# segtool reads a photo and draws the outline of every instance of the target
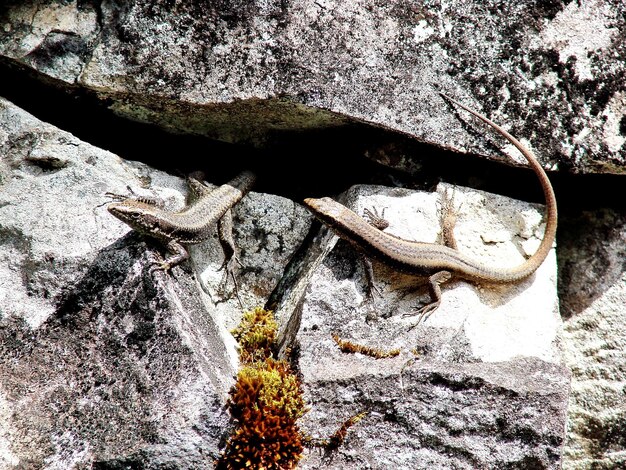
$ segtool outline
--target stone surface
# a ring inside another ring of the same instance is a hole
[[[580,470],[588,468],[623,468],[626,464],[626,410],[624,405],[626,390],[626,335],[623,328],[626,302],[626,273],[621,279],[579,315],[565,323],[566,362],[572,372],[572,392],[568,420],[569,435],[565,451],[563,469]]]
[[[626,322],[626,218],[623,212],[606,208],[602,210],[582,212],[579,216],[569,218],[563,225],[564,234],[561,239],[562,261],[560,268],[562,311],[564,318],[564,338],[565,362],[572,372],[572,390],[568,420],[568,439],[565,446],[563,469],[568,470],[581,470],[591,468],[610,469],[626,467],[626,412],[624,407],[626,392],[626,333],[624,329]]]
[[[2,99],[0,105],[0,321],[0,468],[29,468],[62,469],[93,465],[108,469],[139,465],[143,468],[203,468],[218,456],[220,443],[229,429],[229,417],[223,406],[237,369],[237,354],[229,329],[243,312],[231,290],[218,291],[222,273],[218,271],[223,258],[216,235],[193,250],[191,260],[173,269],[171,275],[158,272],[151,276],[148,269],[162,249],[134,232],[107,212],[105,192],[126,193],[128,185],[138,194],[162,197],[170,207],[181,207],[187,190],[182,179],[122,159],[77,140],[74,136],[39,121]],[[247,309],[264,302],[308,228],[310,221],[305,210],[292,202],[272,195],[248,194],[235,211],[235,239],[239,246],[242,266],[238,274],[242,301]]]
[[[330,468],[495,468],[559,468],[565,433],[565,423],[569,389],[569,372],[562,364],[561,327],[556,290],[556,263],[554,251],[530,279],[508,286],[475,285],[461,281],[443,287],[442,305],[423,323],[414,328],[416,318],[403,316],[423,300],[417,279],[374,262],[374,275],[381,295],[369,302],[360,258],[348,244],[323,233],[317,239],[320,260],[309,260],[301,269],[311,282],[302,302],[294,311],[300,322],[295,338],[299,349],[299,365],[313,410],[303,418],[303,426],[315,433],[330,435],[346,418],[365,409],[371,414],[353,428],[331,461]],[[455,187],[455,203],[461,207],[456,232],[459,249],[484,262],[515,266],[535,250],[542,234],[540,210],[532,205],[469,189]],[[438,235],[437,200],[449,187],[441,184],[437,192],[429,193],[370,186],[354,186],[343,199],[359,214],[367,207],[385,208],[385,217],[392,223],[386,231],[406,239],[435,242]],[[342,353],[332,338],[333,333],[353,342],[383,350],[401,349],[399,357],[378,360],[359,354]],[[304,468],[319,468],[324,458],[312,451]]]
[[[0,9],[0,53],[8,62],[34,69],[64,87],[77,87],[97,93],[118,114],[175,130],[201,134],[232,142],[248,142],[267,146],[285,131],[341,126],[349,122],[371,123],[440,146],[496,156],[495,147],[476,134],[436,93],[439,88],[508,127],[514,134],[533,145],[546,167],[586,172],[624,173],[626,168],[623,115],[626,109],[625,53],[622,43],[626,27],[624,2],[613,0],[594,0],[585,2],[511,3],[457,0],[443,3],[437,0],[416,4],[400,0],[382,2],[378,0],[263,2],[175,3],[160,1],[90,3],[42,0],[27,2],[8,1]],[[411,155],[392,147],[369,153],[384,161],[411,168]]]
[[[560,248],[559,279],[559,295],[561,299],[561,312],[565,319],[569,319],[585,313],[592,303],[602,297],[620,281],[626,268],[626,211],[619,208],[600,207],[593,210],[579,210],[572,214],[566,214],[561,219],[559,238],[562,242]]]
[[[303,310],[302,328],[324,334],[322,326],[341,328],[340,334],[363,334],[359,339],[381,336],[394,339],[390,347],[415,345],[416,334],[429,343],[422,345],[440,359],[460,354],[468,360],[491,361],[506,361],[518,356],[532,356],[556,363],[561,362],[559,346],[561,324],[556,293],[556,261],[554,250],[533,276],[520,282],[507,285],[482,285],[459,281],[444,285],[442,304],[423,324],[412,330],[417,318],[404,316],[429,298],[423,281],[374,261],[374,275],[380,294],[370,301],[367,296],[367,285],[361,260],[347,243],[339,240],[336,247],[320,265],[312,264],[316,270],[312,275]],[[515,267],[536,250],[543,232],[542,214],[535,206],[492,194],[456,187],[454,191],[455,205],[461,207],[455,233],[461,251],[484,263]],[[346,204],[360,214],[366,208],[385,208],[385,217],[391,222],[387,232],[409,240],[436,242],[439,234],[438,202],[442,192],[453,190],[449,185],[441,184],[436,192],[430,193],[372,186],[355,186],[345,196]],[[459,327],[463,329],[463,351],[451,351],[450,341],[459,338]],[[327,236],[320,242],[332,245],[337,239]],[[438,341],[429,341],[436,330],[441,336]],[[323,257],[329,248],[320,251]]]
[[[434,93],[439,88],[494,119],[535,150],[546,168],[578,172],[625,173],[625,3],[619,0],[532,2],[425,1],[330,0],[279,2],[87,2],[48,0],[0,1],[0,89],[8,69],[60,87],[71,97],[95,96],[117,114],[179,131],[261,146],[300,141],[302,130],[334,128],[340,141],[357,122],[363,138],[387,128],[386,141],[365,154],[389,165],[418,170],[423,158],[435,158],[414,140],[495,157],[503,143]],[[578,200],[605,201],[617,208],[592,207],[580,217],[561,211],[559,234],[559,297],[566,330],[560,343],[553,294],[553,266],[527,285],[529,292],[458,283],[444,289],[444,305],[426,324],[407,333],[412,320],[398,316],[424,298],[415,293],[413,279],[376,266],[376,277],[390,303],[366,304],[362,269],[346,245],[313,245],[300,255],[309,271],[281,270],[309,224],[300,206],[272,195],[249,194],[235,215],[244,266],[239,270],[244,307],[262,304],[275,282],[290,287],[279,305],[283,339],[309,334],[314,350],[301,352],[305,362],[321,354],[319,377],[307,384],[312,409],[307,429],[328,436],[348,416],[370,406],[370,415],[352,429],[334,465],[397,466],[415,454],[430,464],[452,454],[458,467],[481,465],[487,448],[503,466],[550,467],[563,437],[552,438],[565,399],[566,375],[557,365],[563,343],[565,365],[572,370],[572,395],[563,467],[569,469],[624,467],[624,258],[624,205],[582,184]],[[163,196],[172,207],[182,204],[186,188],[181,180],[115,157],[38,121],[2,101],[0,124],[0,467],[65,469],[73,462],[91,461],[100,469],[129,466],[195,468],[215,455],[229,419],[220,408],[237,361],[228,331],[241,313],[229,282],[226,292],[219,292],[221,253],[215,238],[193,250],[193,258],[167,278],[146,278],[144,269],[159,249],[135,235],[102,208],[104,191],[126,192],[128,183],[139,193]],[[520,228],[513,221],[504,230],[479,230],[465,239],[463,249],[499,263],[532,251],[537,240],[502,242]],[[383,361],[340,354],[319,320],[331,317],[344,337],[382,348],[402,346],[402,357]],[[320,305],[313,318],[303,317],[301,298],[321,271],[337,274],[338,297]],[[511,421],[499,421],[491,444],[479,435],[493,435],[489,419],[466,419],[467,390],[476,390],[482,400],[498,402],[489,416],[510,414],[523,424],[509,433]],[[424,198],[430,212],[386,213],[394,223],[403,218],[422,220],[427,233],[395,227],[408,237],[435,240],[434,194]],[[552,427],[537,434],[518,412],[527,401],[534,417],[549,418]],[[469,198],[460,227],[485,216]],[[392,453],[363,454],[366,444],[399,450],[395,461]],[[514,384],[522,366],[536,374],[537,380]],[[509,306],[519,310],[520,297],[535,306],[520,314],[502,314]],[[429,408],[439,393],[455,406]],[[427,404],[411,402],[397,391],[409,390]],[[360,308],[334,311],[341,299]],[[414,437],[398,444],[394,439],[408,429]],[[304,464],[314,468],[319,456],[313,451]],[[547,325],[523,321],[528,316],[544,319]],[[479,422],[476,434],[462,424]],[[515,357],[526,349],[535,359]],[[469,451],[455,437],[467,437]],[[537,308],[543,295],[553,299]],[[520,215],[522,226],[535,225]]]
[[[531,468],[560,469],[560,447],[563,441],[569,383],[569,374],[565,368],[536,359],[520,358],[504,363],[444,363],[418,359],[408,365],[408,355],[394,359],[354,359],[352,366],[344,368],[345,362],[337,353],[326,359],[325,378],[309,382],[307,388],[315,407],[303,418],[303,427],[314,435],[326,437],[334,432],[346,418],[365,409],[369,413],[348,431],[345,441],[337,452],[325,455],[315,451],[307,452],[301,468],[312,469],[326,468],[335,469],[358,468],[378,469],[452,468],[461,469],[490,468]]]

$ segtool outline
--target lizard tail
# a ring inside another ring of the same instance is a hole
[[[525,278],[531,274],[540,266],[547,256],[551,249],[556,236],[557,224],[557,203],[554,191],[547,175],[534,154],[513,136],[504,129],[484,116],[443,93],[438,92],[445,98],[487,124],[504,137],[520,151],[538,178],[542,187],[546,203],[546,226],[543,238],[538,249],[532,256],[519,266],[513,269],[504,271],[501,274],[508,279],[499,279],[499,281],[509,282]]]

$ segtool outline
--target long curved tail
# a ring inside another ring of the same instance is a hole
[[[556,237],[557,223],[557,203],[554,191],[547,175],[542,167],[533,153],[514,137],[501,127],[482,115],[443,93],[439,92],[443,97],[463,109],[490,126],[504,137],[518,149],[527,161],[530,166],[539,179],[544,195],[546,202],[546,226],[543,238],[538,249],[532,256],[519,266],[511,271],[509,281],[521,279],[530,275],[540,266],[547,256],[550,251]]]

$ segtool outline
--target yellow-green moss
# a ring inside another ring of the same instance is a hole
[[[277,326],[272,311],[257,308],[245,313],[240,324],[232,333],[239,343],[242,366],[238,373],[236,382],[231,390],[227,405],[235,422],[236,426],[221,457],[216,463],[216,470],[256,469],[261,470],[293,470],[301,458],[304,444],[324,447],[332,451],[341,445],[349,428],[363,417],[364,412],[349,418],[330,439],[317,440],[304,436],[295,422],[308,411],[303,396],[300,380],[287,361],[274,359],[273,352]]]
[[[232,332],[240,346],[240,358],[243,365],[238,373],[236,382],[231,390],[228,405],[237,427],[229,440],[222,456],[217,463],[217,469],[293,469],[301,458],[303,449],[302,436],[295,422],[307,411],[303,400],[300,380],[292,371],[288,361],[273,359],[273,349],[277,326],[272,312],[259,308],[245,313],[239,326]]]
[[[238,382],[260,382],[261,386],[258,392],[259,406],[270,407],[277,410],[282,410],[291,419],[296,420],[302,416],[306,411],[306,407],[302,397],[299,379],[292,373],[288,364],[284,361],[279,361],[269,358],[262,362],[256,362],[241,369],[238,375]]]
[[[239,344],[240,350],[240,359],[242,363],[247,363],[271,357],[277,329],[277,325],[272,311],[265,310],[257,306],[255,309],[244,313],[243,317],[238,327],[231,332]]]

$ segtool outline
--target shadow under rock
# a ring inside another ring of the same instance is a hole
[[[618,283],[626,270],[626,246],[623,241],[626,234],[626,222],[621,211],[610,208],[601,208],[590,211],[584,210],[571,211],[561,218],[558,236],[559,263],[558,270],[558,288],[562,318],[568,319],[584,311],[610,288]]]

